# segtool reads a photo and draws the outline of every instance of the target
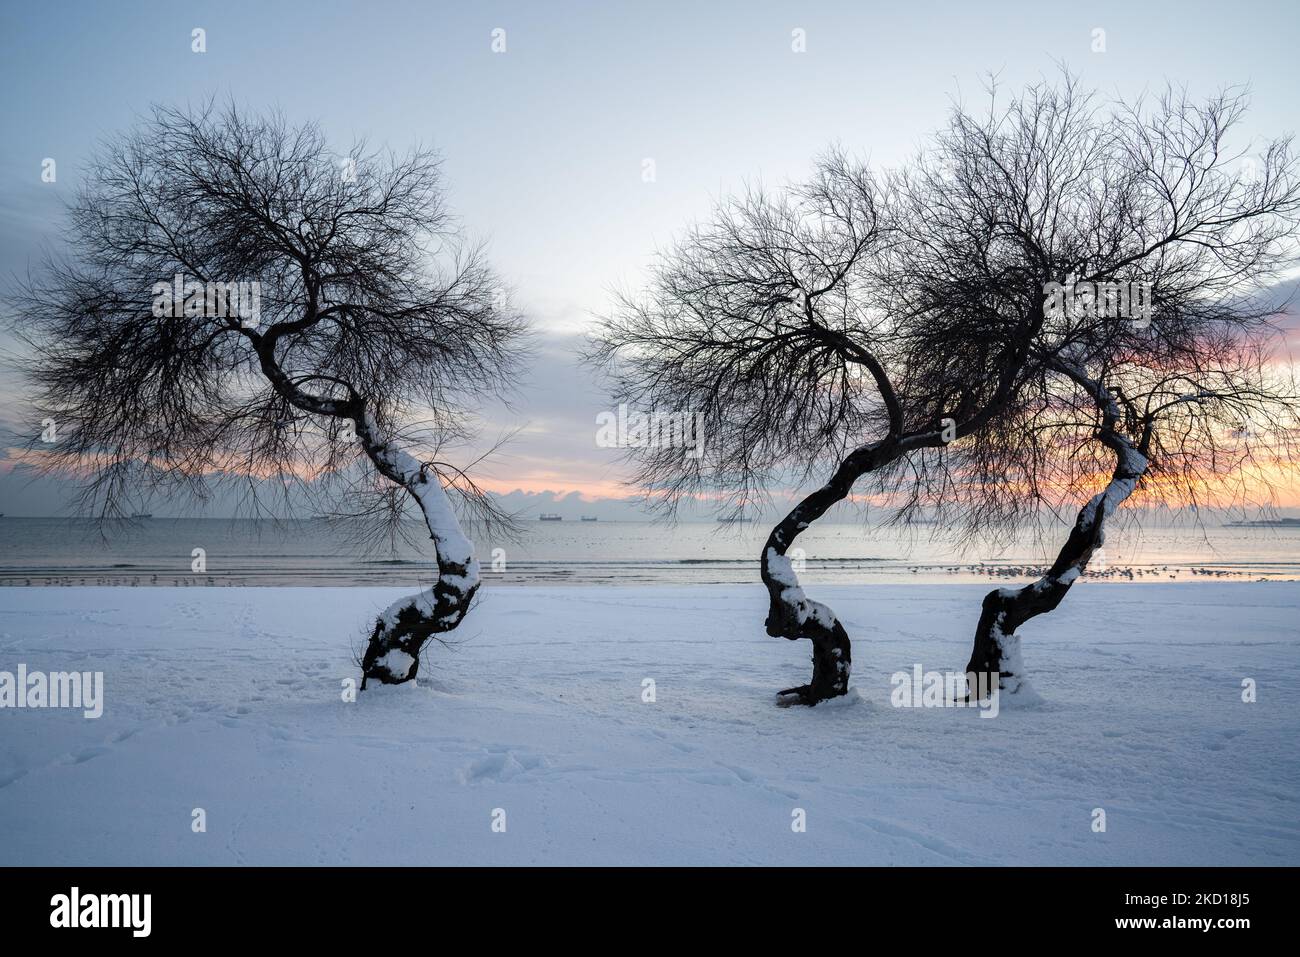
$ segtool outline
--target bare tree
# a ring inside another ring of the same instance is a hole
[[[988,460],[1004,462],[1002,489],[1018,482],[1049,515],[1071,498],[1076,500],[1101,482],[1103,487],[1086,499],[1052,565],[1036,580],[1020,588],[995,588],[984,599],[967,673],[997,675],[999,689],[1015,695],[1027,687],[1018,629],[1029,620],[1056,608],[1104,544],[1108,520],[1136,491],[1142,503],[1181,507],[1225,486],[1236,502],[1267,500],[1269,471],[1278,467],[1295,467],[1300,416],[1300,396],[1286,376],[1271,368],[1253,342],[1233,342],[1225,337],[1215,346],[1207,342],[1198,366],[1172,371],[1144,361],[1094,372],[1064,359],[1056,364],[1061,376],[1051,408],[1040,409],[1013,458],[1006,447]],[[972,694],[988,693],[992,682],[972,688]],[[981,487],[975,497],[983,497],[989,490]]]
[[[999,424],[950,454],[945,471],[962,477],[961,488],[943,490],[970,526],[1007,525],[1046,504],[1053,512],[1108,472],[1103,488],[1085,502],[1053,564],[1040,579],[1020,589],[994,589],[985,599],[967,672],[1000,674],[1003,691],[1017,692],[1025,680],[1016,631],[1025,621],[1056,608],[1104,541],[1106,520],[1141,486],[1148,502],[1195,503],[1207,490],[1269,465],[1294,465],[1299,406],[1294,382],[1273,361],[1274,325],[1262,291],[1296,263],[1300,177],[1287,139],[1267,142],[1255,154],[1229,145],[1247,106],[1244,92],[1230,89],[1199,103],[1173,88],[1152,103],[1097,105],[1068,78],[1061,86],[1033,85],[1002,109],[977,118],[958,110],[951,126],[976,190],[1016,239],[1002,254],[1008,264],[1041,281],[1047,325],[1034,351],[1044,374],[1028,381]],[[1042,131],[1067,148],[1045,154],[1038,145]]]
[[[1201,107],[1172,92],[1152,110],[1118,104],[1106,109],[1067,75],[1059,84],[1034,84],[1003,107],[991,88],[988,112],[977,117],[958,104],[946,125],[909,165],[879,177],[836,152],[821,160],[810,183],[776,194],[756,189],[722,204],[709,224],[693,229],[664,257],[644,295],[623,297],[601,331],[596,356],[608,364],[618,395],[653,406],[680,402],[707,414],[710,452],[692,461],[663,448],[637,452],[639,479],[668,508],[685,495],[722,491],[737,509],[774,481],[801,481],[825,469],[831,475],[773,528],[760,559],[769,595],[768,634],[813,641],[813,680],[782,693],[809,705],[845,692],[851,664],[848,635],[829,607],[807,598],[785,553],[799,534],[858,486],[891,496],[904,517],[925,506],[983,533],[1012,527],[1039,512],[1052,477],[1096,436],[1122,458],[1111,494],[1100,498],[1090,514],[1103,521],[1148,467],[1138,447],[1123,445],[1100,381],[1122,369],[1150,391],[1152,420],[1173,422],[1186,411],[1166,394],[1182,376],[1221,415],[1285,397],[1257,389],[1248,364],[1237,378],[1215,379],[1218,359],[1248,356],[1266,328],[1246,293],[1290,261],[1296,206],[1295,177],[1285,140],[1266,146],[1250,184],[1224,172],[1238,158],[1217,149],[1243,108],[1240,93],[1224,93]],[[1067,573],[1101,524],[1089,521],[1072,540],[1059,572]],[[971,671],[1004,670],[988,653],[976,653]],[[1133,306],[1158,310],[1158,323],[1127,314]],[[1100,307],[1075,308],[1088,288]],[[1086,432],[1065,433],[1089,409]],[[1137,415],[1120,400],[1125,425]],[[1069,290],[1068,309],[1052,300]]]
[[[691,458],[665,446],[636,452],[640,480],[669,510],[688,494],[722,491],[729,514],[744,511],[772,480],[800,480],[829,467],[831,477],[796,505],[771,531],[760,558],[761,575],[770,595],[767,634],[813,643],[813,677],[809,684],[780,692],[787,701],[811,705],[847,692],[852,644],[831,608],[806,596],[786,554],[798,535],[849,494],[858,480],[870,474],[885,486],[903,458],[918,449],[937,448],[985,427],[1019,387],[1042,309],[984,337],[980,310],[967,308],[936,324],[921,310],[898,315],[876,308],[882,257],[896,237],[882,222],[880,188],[867,168],[834,151],[822,159],[811,182],[776,195],[757,188],[720,206],[711,223],[695,228],[663,259],[645,296],[625,296],[601,329],[594,355],[608,366],[618,397],[658,409],[672,402],[705,416],[709,434],[704,454]]]
[[[493,518],[492,501],[438,453],[468,434],[471,403],[508,387],[519,358],[523,324],[478,247],[461,242],[445,202],[436,156],[420,149],[404,157],[371,152],[361,143],[342,156],[331,151],[316,125],[292,126],[278,115],[259,117],[209,104],[194,111],[159,107],[136,130],[106,144],[71,209],[70,252],[27,281],[17,302],[16,327],[29,343],[39,413],[58,422],[59,439],[46,467],[78,466],[88,474],[79,504],[101,518],[120,516],[140,490],[208,494],[215,476],[232,474],[310,489],[360,504],[360,514],[396,525],[407,503],[417,505],[435,550],[438,577],[431,588],[390,606],[376,621],[362,659],[364,679],[396,684],[415,678],[424,643],[461,623],[479,586],[478,565],[448,493],[481,517]]]

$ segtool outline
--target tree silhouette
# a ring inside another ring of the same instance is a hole
[[[430,589],[392,604],[376,621],[362,660],[364,678],[395,684],[415,678],[423,644],[461,623],[479,586],[478,564],[451,503],[454,495],[480,518],[500,517],[468,475],[439,458],[439,452],[469,433],[472,402],[508,387],[519,359],[523,323],[479,249],[460,240],[447,210],[436,157],[420,149],[405,157],[367,152],[363,143],[342,156],[331,152],[319,128],[209,105],[193,110],[158,107],[137,129],[106,144],[71,208],[70,252],[27,283],[18,300],[16,327],[31,346],[38,410],[60,424],[49,467],[79,466],[87,473],[79,504],[100,518],[122,515],[139,490],[207,494],[218,475],[233,474],[311,488],[333,504],[349,500],[369,521],[396,527],[406,504],[417,505],[434,546],[438,577]]]

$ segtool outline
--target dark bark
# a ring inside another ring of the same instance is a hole
[[[772,529],[760,557],[761,575],[769,594],[769,610],[765,624],[768,635],[792,640],[807,639],[812,642],[813,675],[810,683],[781,691],[779,695],[793,703],[811,705],[846,693],[851,669],[851,643],[846,630],[828,606],[807,598],[799,584],[793,568],[785,557],[796,537],[835,504],[847,497],[858,478],[895,460],[906,451],[907,445],[901,439],[890,438],[857,449],[844,460],[826,485],[807,496]]]
[[[363,691],[371,678],[383,684],[399,684],[416,679],[422,649],[431,637],[456,629],[468,611],[479,585],[478,569],[471,545],[458,525],[441,484],[417,460],[381,436],[363,397],[348,383],[332,380],[347,391],[346,399],[330,399],[309,393],[283,371],[275,357],[275,342],[290,327],[286,325],[271,329],[265,336],[245,332],[256,348],[262,370],[275,389],[293,405],[311,413],[352,421],[357,438],[371,463],[382,476],[405,489],[419,506],[434,545],[439,575],[433,587],[390,606],[377,618],[361,662]]]
[[[769,594],[769,611],[765,622],[767,635],[795,640],[807,637],[813,644],[813,677],[809,684],[786,689],[778,694],[792,703],[808,705],[846,694],[851,670],[851,644],[846,630],[829,607],[806,597],[785,554],[798,535],[834,505],[848,497],[857,480],[918,449],[939,447],[983,429],[1010,399],[1018,371],[1024,363],[1032,331],[1044,320],[1041,309],[1035,310],[1033,326],[1009,352],[991,399],[962,421],[952,420],[951,433],[941,425],[932,429],[904,432],[902,411],[891,381],[881,366],[868,352],[860,351],[854,357],[867,368],[877,383],[890,420],[888,435],[880,441],[857,448],[842,461],[827,484],[807,496],[771,531],[760,558],[761,576]]]
[[[438,577],[433,587],[390,606],[377,620],[362,660],[363,690],[372,678],[384,684],[398,684],[416,679],[421,651],[431,637],[456,629],[468,611],[479,586],[478,565],[470,542],[462,532],[439,480],[408,454],[381,438],[369,417],[363,414],[356,419],[357,437],[374,465],[386,478],[402,486],[419,505],[433,544],[438,566]]]
[[[998,675],[998,690],[1016,694],[1026,684],[1017,629],[1034,617],[1054,610],[1086,569],[1096,550],[1104,544],[1106,519],[1129,497],[1149,466],[1144,450],[1114,430],[1120,414],[1113,397],[1100,383],[1084,376],[1080,370],[1062,367],[1064,371],[1092,393],[1103,413],[1103,422],[1097,437],[1116,454],[1116,466],[1105,489],[1093,497],[1080,511],[1068,537],[1051,568],[1039,580],[1018,589],[998,588],[985,596],[966,672],[990,675],[990,680],[978,688],[992,690],[991,675]]]

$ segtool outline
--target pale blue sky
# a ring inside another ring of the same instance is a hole
[[[452,202],[472,234],[489,239],[493,259],[540,327],[557,333],[577,331],[606,304],[610,286],[637,283],[652,251],[709,208],[712,198],[757,177],[773,184],[801,174],[819,151],[836,141],[884,166],[901,161],[942,121],[951,97],[979,98],[982,75],[994,70],[1009,88],[1067,65],[1101,91],[1131,96],[1174,79],[1203,94],[1229,83],[1249,83],[1254,91],[1250,129],[1269,136],[1296,128],[1300,6],[1295,3],[1085,3],[618,2],[416,3],[376,2],[34,3],[3,0],[0,16],[0,272],[21,271],[59,224],[62,200],[75,190],[83,161],[100,136],[124,128],[153,101],[177,103],[225,94],[250,107],[279,106],[292,118],[317,118],[340,145],[358,136],[402,150],[418,142],[441,149]],[[609,403],[565,361],[566,340],[551,338],[523,408],[529,427],[499,477],[530,476],[525,488],[605,486],[620,474],[611,452],[594,447],[594,415]],[[38,507],[6,481],[0,484],[13,513]],[[58,161],[58,183],[40,182],[41,160]],[[191,53],[191,29],[206,29],[207,53]],[[806,53],[791,52],[791,30],[806,30]],[[507,53],[491,52],[493,29],[506,30]],[[1106,30],[1106,53],[1092,53],[1093,28]],[[656,182],[642,182],[642,163],[654,159]]]

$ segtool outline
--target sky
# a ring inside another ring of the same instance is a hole
[[[484,484],[525,504],[575,494],[595,512],[630,495],[618,451],[596,447],[596,418],[611,402],[573,356],[593,317],[609,307],[611,289],[638,287],[653,256],[721,196],[756,180],[775,185],[804,175],[818,154],[835,142],[883,167],[904,161],[941,122],[954,97],[976,102],[990,71],[1009,89],[1054,73],[1062,62],[1102,93],[1131,96],[1171,81],[1188,84],[1194,95],[1245,82],[1254,90],[1247,135],[1275,136],[1299,127],[1295,57],[1300,45],[1300,6],[1295,3],[1103,3],[631,2],[395,3],[0,2],[0,278],[25,272],[60,235],[63,203],[76,191],[82,166],[101,138],[130,126],[153,103],[195,103],[215,94],[255,109],[279,106],[291,120],[317,120],[340,148],[359,138],[402,151],[419,144],[442,152],[450,202],[470,235],[487,241],[490,255],[539,333],[539,353],[512,409],[489,409],[485,434],[523,428],[487,473]],[[52,515],[63,494],[56,483],[26,483],[3,469],[12,453],[0,449],[0,512]],[[21,421],[19,385],[8,367],[0,378],[0,446],[12,445],[35,426]],[[56,161],[57,182],[42,182],[42,162]],[[205,32],[206,53],[191,49],[194,29]],[[794,31],[802,31],[804,52],[794,52]],[[1094,51],[1098,29],[1104,30],[1105,52]],[[0,341],[6,357],[15,360],[12,342]]]

